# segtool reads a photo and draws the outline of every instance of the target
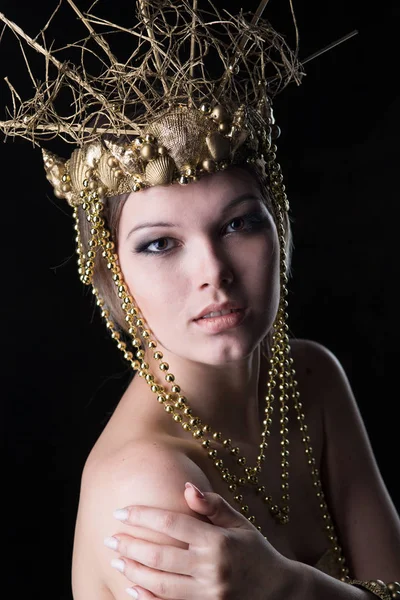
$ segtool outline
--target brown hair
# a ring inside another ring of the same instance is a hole
[[[122,330],[126,332],[127,328],[125,318],[117,292],[117,288],[105,261],[100,252],[95,257],[94,266],[93,285],[98,291],[104,302],[104,308],[109,311],[111,320]],[[118,228],[123,207],[130,194],[120,195],[105,199],[103,215],[105,222],[105,226],[110,231],[111,239],[115,244],[117,254],[118,252]],[[248,163],[229,168],[239,168],[244,170],[255,177],[262,193],[265,205],[276,221],[266,177],[260,171],[251,164]],[[90,227],[83,209],[79,207],[80,238],[85,252],[87,250],[90,237]],[[284,217],[285,239],[285,245],[287,257],[287,273],[290,272],[292,241],[290,222],[288,215],[285,211]]]

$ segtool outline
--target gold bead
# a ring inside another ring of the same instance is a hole
[[[193,437],[194,437],[198,439],[204,436],[204,434],[201,429],[197,429],[192,433]],[[191,422],[190,424],[192,425]]]
[[[107,165],[112,168],[114,168],[118,166],[119,165],[118,161],[115,157],[111,156],[107,159]]]
[[[230,132],[232,127],[231,128],[231,124],[228,122],[223,122],[221,123],[220,123],[218,128],[219,130],[222,134],[226,134]]]
[[[157,153],[157,148],[153,145],[149,143],[145,143],[142,147],[140,152],[141,156],[144,160],[150,161],[152,159],[156,157]]]
[[[216,164],[214,160],[210,159],[205,159],[202,164],[202,168],[207,172],[211,172],[209,173],[215,172],[216,168]]]
[[[400,583],[395,581],[387,583],[387,588],[392,592],[400,592]]]
[[[276,139],[280,137],[281,133],[281,130],[279,126],[275,124],[271,126],[271,135],[272,139]]]
[[[211,112],[210,117],[218,123],[220,123],[228,120],[229,114],[228,116],[228,111],[222,105],[218,104],[213,108]]]
[[[207,115],[211,113],[211,107],[208,103],[204,103],[200,106],[200,110],[203,114]]]

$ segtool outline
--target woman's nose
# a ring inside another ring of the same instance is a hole
[[[232,265],[228,255],[219,248],[218,250],[213,243],[206,243],[196,250],[194,278],[195,277],[199,288],[203,288],[208,286],[218,288],[231,284],[234,278]]]

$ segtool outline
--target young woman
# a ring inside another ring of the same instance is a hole
[[[94,33],[93,25],[105,23],[90,13],[84,15],[68,0],[91,35],[76,44],[83,66],[90,41],[100,46],[110,64],[101,77],[89,76],[87,68],[72,69],[0,15],[15,33],[46,57],[46,81],[10,120],[0,124],[5,133],[38,139],[44,134],[72,137],[78,146],[67,161],[44,150],[45,171],[57,195],[73,206],[80,277],[93,291],[109,331],[136,374],[90,454],[83,473],[73,557],[73,592],[75,600],[118,600],[131,597],[179,600],[214,598],[365,600],[374,596],[387,600],[399,596],[400,522],[380,474],[346,376],[334,354],[316,342],[288,338],[286,301],[291,249],[288,202],[273,140],[280,135],[272,112],[272,98],[289,79],[300,80],[300,67],[280,36],[258,18],[267,2],[262,2],[249,23],[245,18],[199,12],[196,2],[138,2],[140,29],[123,30],[138,41],[129,63],[116,60],[106,39]],[[66,117],[54,109],[58,91],[72,90],[74,112]],[[48,61],[59,70],[56,81],[49,81]],[[219,60],[211,65],[212,76],[205,70],[205,62]]]
[[[279,525],[260,500],[244,489],[243,498],[267,539],[239,511],[225,482],[199,444],[163,411],[143,377],[135,376],[90,455],[83,474],[73,562],[73,585],[75,598],[125,598],[128,579],[142,598],[233,598],[247,596],[259,598],[368,598],[371,593],[349,586],[321,572],[336,573],[320,518],[320,510],[300,431],[294,424],[290,430],[290,523]],[[263,426],[269,364],[260,347],[271,331],[279,303],[279,240],[269,203],[256,177],[249,169],[233,167],[185,186],[160,186],[111,200],[119,206],[120,220],[116,223],[118,256],[125,281],[155,335],[162,360],[174,366],[174,373],[195,414],[239,448],[250,464],[256,463]],[[289,340],[316,465],[323,478],[323,488],[351,571],[359,579],[377,578],[390,581],[399,577],[400,523],[381,478],[349,384],[341,366],[329,350],[309,340]],[[269,447],[260,482],[274,499],[281,498],[281,469],[280,422],[272,418]],[[235,455],[224,452],[223,464],[235,473]],[[148,359],[151,371],[157,367],[150,352]],[[189,482],[205,493],[205,501],[196,492]]]

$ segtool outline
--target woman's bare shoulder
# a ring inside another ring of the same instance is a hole
[[[349,391],[349,384],[347,376],[343,367],[340,361],[334,352],[321,343],[308,339],[291,339],[290,343],[296,376],[302,388],[306,390],[308,395],[314,396],[313,392],[318,392],[319,402],[323,401],[328,402],[330,397],[336,398],[339,391],[342,396],[344,390]]]
[[[127,526],[114,519],[113,512],[120,508],[143,505],[183,513],[201,518],[190,510],[184,498],[185,481],[190,481],[205,491],[212,491],[209,480],[197,465],[188,457],[183,448],[167,439],[150,435],[148,439],[133,439],[110,454],[96,452],[96,448],[89,456],[82,474],[80,495],[73,555],[73,579],[75,587],[86,585],[88,569],[84,562],[90,560],[90,574],[96,586],[104,586],[112,593],[112,597],[117,599],[126,597],[123,578],[109,564],[114,555],[103,543],[104,538],[120,533],[126,533],[145,540],[179,546],[185,548],[185,544],[160,533],[138,527]],[[83,596],[76,593],[75,600],[80,600]]]
[[[333,352],[324,345],[319,342],[313,340],[302,338],[291,338],[290,343],[292,354],[294,359],[302,369],[307,368],[314,371],[316,367],[323,368],[329,368],[338,367],[339,363],[338,359]]]

